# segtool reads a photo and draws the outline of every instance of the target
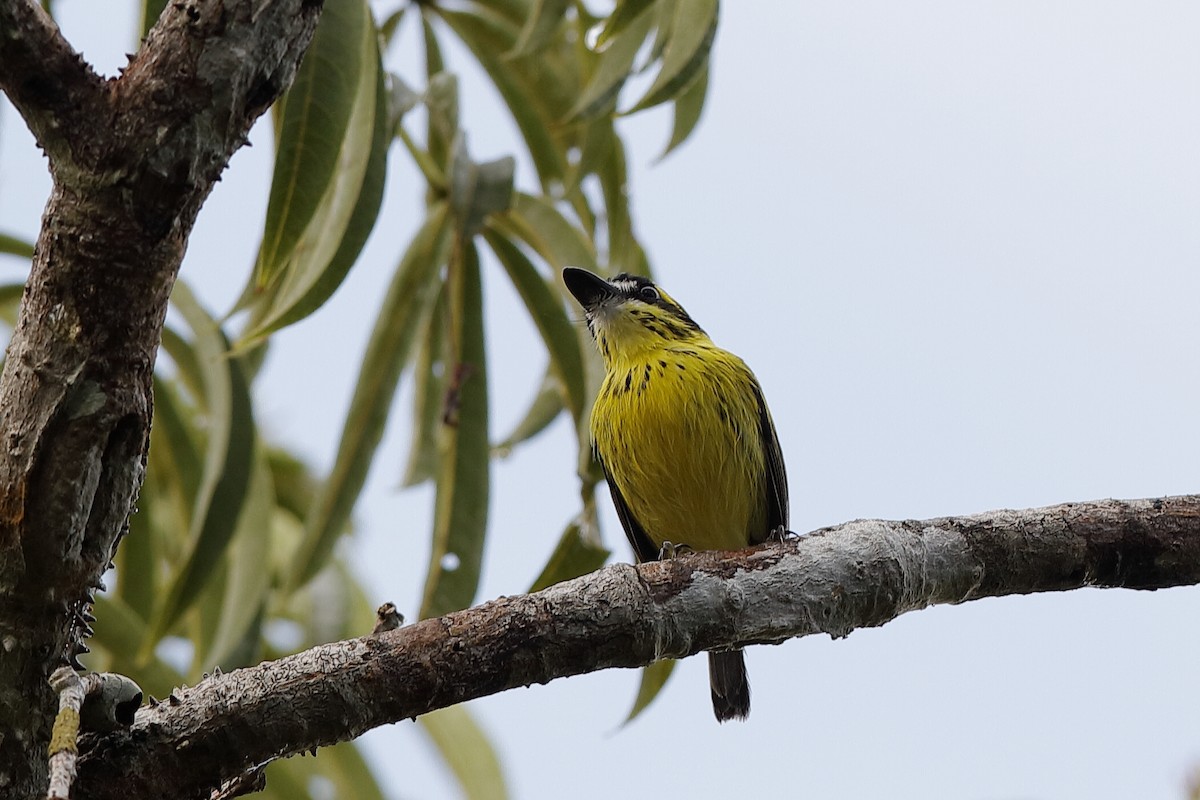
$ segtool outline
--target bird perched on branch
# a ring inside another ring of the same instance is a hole
[[[660,559],[682,547],[698,550],[736,550],[786,533],[788,524],[788,490],[781,448],[759,382],[740,358],[717,346],[677,302],[648,279],[623,273],[608,281],[586,270],[567,267],[563,272],[564,284],[584,309],[588,327],[603,358],[607,372],[592,411],[590,427],[595,454],[603,468],[619,518],[639,562]],[[749,686],[741,649],[709,653],[710,682],[714,712],[719,722],[748,716],[750,703]]]

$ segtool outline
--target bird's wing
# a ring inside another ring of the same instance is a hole
[[[596,453],[596,458],[602,468],[620,521],[639,563],[657,560],[661,549],[656,547],[635,518],[603,460]]]
[[[759,411],[760,432],[764,449],[767,484],[768,520],[768,534],[780,529],[787,530],[789,525],[789,503],[787,477],[781,448],[773,422],[760,387],[755,384],[755,394]]]

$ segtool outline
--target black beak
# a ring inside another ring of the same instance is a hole
[[[584,269],[573,267],[565,267],[563,271],[563,279],[567,288],[585,310],[592,310],[607,298],[613,297],[617,294],[612,285],[602,278]]]

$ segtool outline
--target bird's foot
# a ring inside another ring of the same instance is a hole
[[[768,537],[768,542],[783,543],[799,539],[799,534],[787,529],[785,526],[780,525],[771,531]]]
[[[694,552],[693,548],[686,544],[676,544],[669,541],[664,541],[660,549],[659,556],[659,560],[672,559],[688,553]]]

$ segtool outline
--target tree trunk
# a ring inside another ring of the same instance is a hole
[[[0,795],[17,798],[45,794],[47,746],[56,703],[46,679],[55,668],[75,656],[88,632],[89,598],[111,558],[141,485],[152,412],[151,379],[169,296],[199,207],[253,123],[291,82],[322,8],[312,0],[198,0],[171,4],[119,80],[103,81],[71,48],[50,19],[33,0],[0,0],[0,84],[49,157],[53,186],[0,385]]]

